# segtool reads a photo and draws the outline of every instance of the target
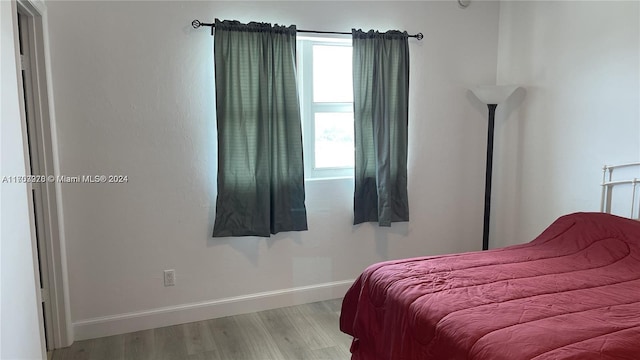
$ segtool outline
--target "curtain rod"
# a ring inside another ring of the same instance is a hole
[[[302,33],[307,33],[330,34],[334,34],[351,35],[351,32],[339,32],[327,31],[307,30],[297,30],[297,32]],[[194,29],[196,29],[203,26],[207,26],[213,29],[216,25],[213,23],[204,23],[197,20],[193,20],[191,24]],[[422,33],[418,33],[414,35],[408,35],[408,37],[415,38],[418,40],[422,40],[424,36]]]

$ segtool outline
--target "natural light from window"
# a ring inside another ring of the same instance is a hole
[[[315,113],[315,127],[314,131],[315,139],[315,164],[316,168],[352,168],[354,165],[354,120],[352,112],[339,113]]]
[[[313,45],[313,102],[353,103],[352,70],[352,48],[348,46],[337,46]]]
[[[298,64],[300,72],[302,117],[305,164],[305,178],[325,178],[353,176],[354,158],[354,137],[352,51],[350,39],[322,39],[306,38],[299,41],[299,60]]]

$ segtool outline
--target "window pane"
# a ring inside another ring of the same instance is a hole
[[[314,130],[315,136],[315,168],[352,168],[354,164],[354,118],[352,112],[338,113],[315,113],[315,125]]]
[[[313,102],[353,102],[352,73],[352,48],[348,46],[313,45]]]

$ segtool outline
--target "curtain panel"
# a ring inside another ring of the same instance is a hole
[[[215,20],[214,50],[218,144],[218,188],[213,237],[238,236],[260,236],[267,237],[278,232],[307,230],[305,201],[301,122],[296,77],[296,28],[260,23],[242,24],[236,21],[221,21]]]
[[[353,64],[355,135],[355,181],[354,204],[354,224],[366,222],[378,222],[380,226],[391,226],[391,222],[409,221],[409,212],[407,186],[407,154],[409,67],[408,35],[406,32],[392,31],[381,33],[374,31],[365,32],[353,29],[352,33],[353,41]]]

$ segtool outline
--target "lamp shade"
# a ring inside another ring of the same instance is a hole
[[[501,85],[497,86],[493,85],[481,85],[470,89],[478,99],[482,102],[486,104],[499,104],[505,101],[518,87],[517,85]]]

